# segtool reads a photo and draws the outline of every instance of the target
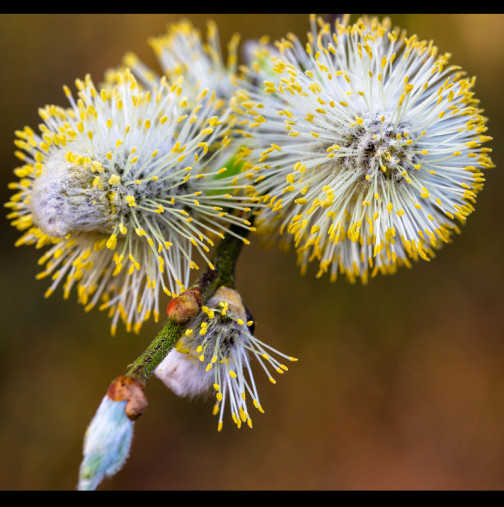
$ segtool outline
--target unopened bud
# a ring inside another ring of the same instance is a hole
[[[189,289],[177,297],[171,300],[167,308],[167,313],[168,317],[174,320],[178,323],[182,323],[187,321],[196,316],[200,311],[202,305],[200,293],[200,289]]]
[[[111,477],[121,469],[129,454],[133,433],[134,422],[126,415],[125,409],[127,401],[114,401],[105,395],[93,419],[88,427],[85,435],[83,453],[84,457],[80,467],[78,487],[79,490],[94,490],[105,477]]]

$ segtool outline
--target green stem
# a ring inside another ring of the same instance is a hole
[[[212,258],[212,263],[215,269],[206,269],[192,287],[200,290],[202,305],[206,302],[220,286],[235,287],[235,266],[243,245],[244,230],[232,225],[230,232],[239,232],[240,238],[228,232],[217,246]],[[142,354],[130,365],[126,375],[134,378],[144,385],[152,375],[154,371],[174,346],[185,330],[188,323],[181,323],[169,318],[156,337]]]

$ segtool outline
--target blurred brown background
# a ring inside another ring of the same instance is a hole
[[[136,423],[131,457],[119,475],[104,482],[101,489],[344,489],[504,489],[504,402],[503,199],[503,149],[504,16],[500,15],[421,15],[392,15],[392,21],[423,39],[434,39],[441,52],[452,52],[452,61],[477,77],[476,93],[488,117],[496,168],[487,172],[487,183],[463,232],[430,263],[422,262],[391,277],[374,278],[366,287],[314,278],[315,268],[305,277],[299,276],[294,256],[260,249],[254,244],[244,250],[237,274],[240,289],[257,322],[256,335],[281,350],[300,358],[274,386],[255,369],[265,414],[253,413],[254,429],[236,429],[229,418],[219,434],[211,401],[179,399],[154,378],[147,385],[148,410]],[[143,351],[161,326],[150,323],[139,336],[121,331],[111,338],[107,316],[96,310],[85,314],[74,297],[64,302],[60,291],[47,300],[43,296],[48,282],[35,280],[40,252],[31,247],[13,248],[19,233],[8,224],[4,212],[2,219],[0,298],[0,382],[0,488],[4,490],[75,489],[83,435],[110,381]],[[0,200],[8,201],[7,183],[14,180],[14,130],[40,124],[37,108],[49,103],[67,105],[61,86],[91,73],[95,83],[131,49],[152,66],[157,65],[146,38],[164,33],[166,25],[184,15],[0,15],[0,52],[2,56]],[[307,15],[214,15],[224,44],[236,30],[245,40],[269,33],[273,39],[295,31],[303,40],[309,25]],[[207,15],[186,15],[203,30]]]

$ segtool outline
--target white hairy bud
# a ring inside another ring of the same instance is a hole
[[[74,164],[66,160],[63,152],[55,152],[45,164],[39,177],[34,180],[31,195],[31,208],[34,222],[43,232],[53,237],[64,237],[71,233],[92,231],[109,233],[113,231],[113,216],[110,204],[105,190],[93,185],[95,176],[89,169]]]
[[[94,490],[105,477],[110,477],[119,471],[128,457],[132,439],[134,422],[126,414],[125,408],[128,401],[114,401],[105,395],[100,405],[86,432],[83,451],[84,457],[80,467],[78,490]]]

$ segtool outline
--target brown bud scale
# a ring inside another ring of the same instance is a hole
[[[189,289],[177,297],[171,300],[167,307],[167,316],[179,324],[187,321],[196,316],[200,312],[202,304],[201,300],[200,289]]]
[[[130,419],[134,420],[140,416],[148,405],[147,400],[143,392],[143,385],[138,379],[125,375],[116,378],[108,388],[107,395],[112,401],[122,401],[127,400],[128,402],[125,409],[126,414]]]

